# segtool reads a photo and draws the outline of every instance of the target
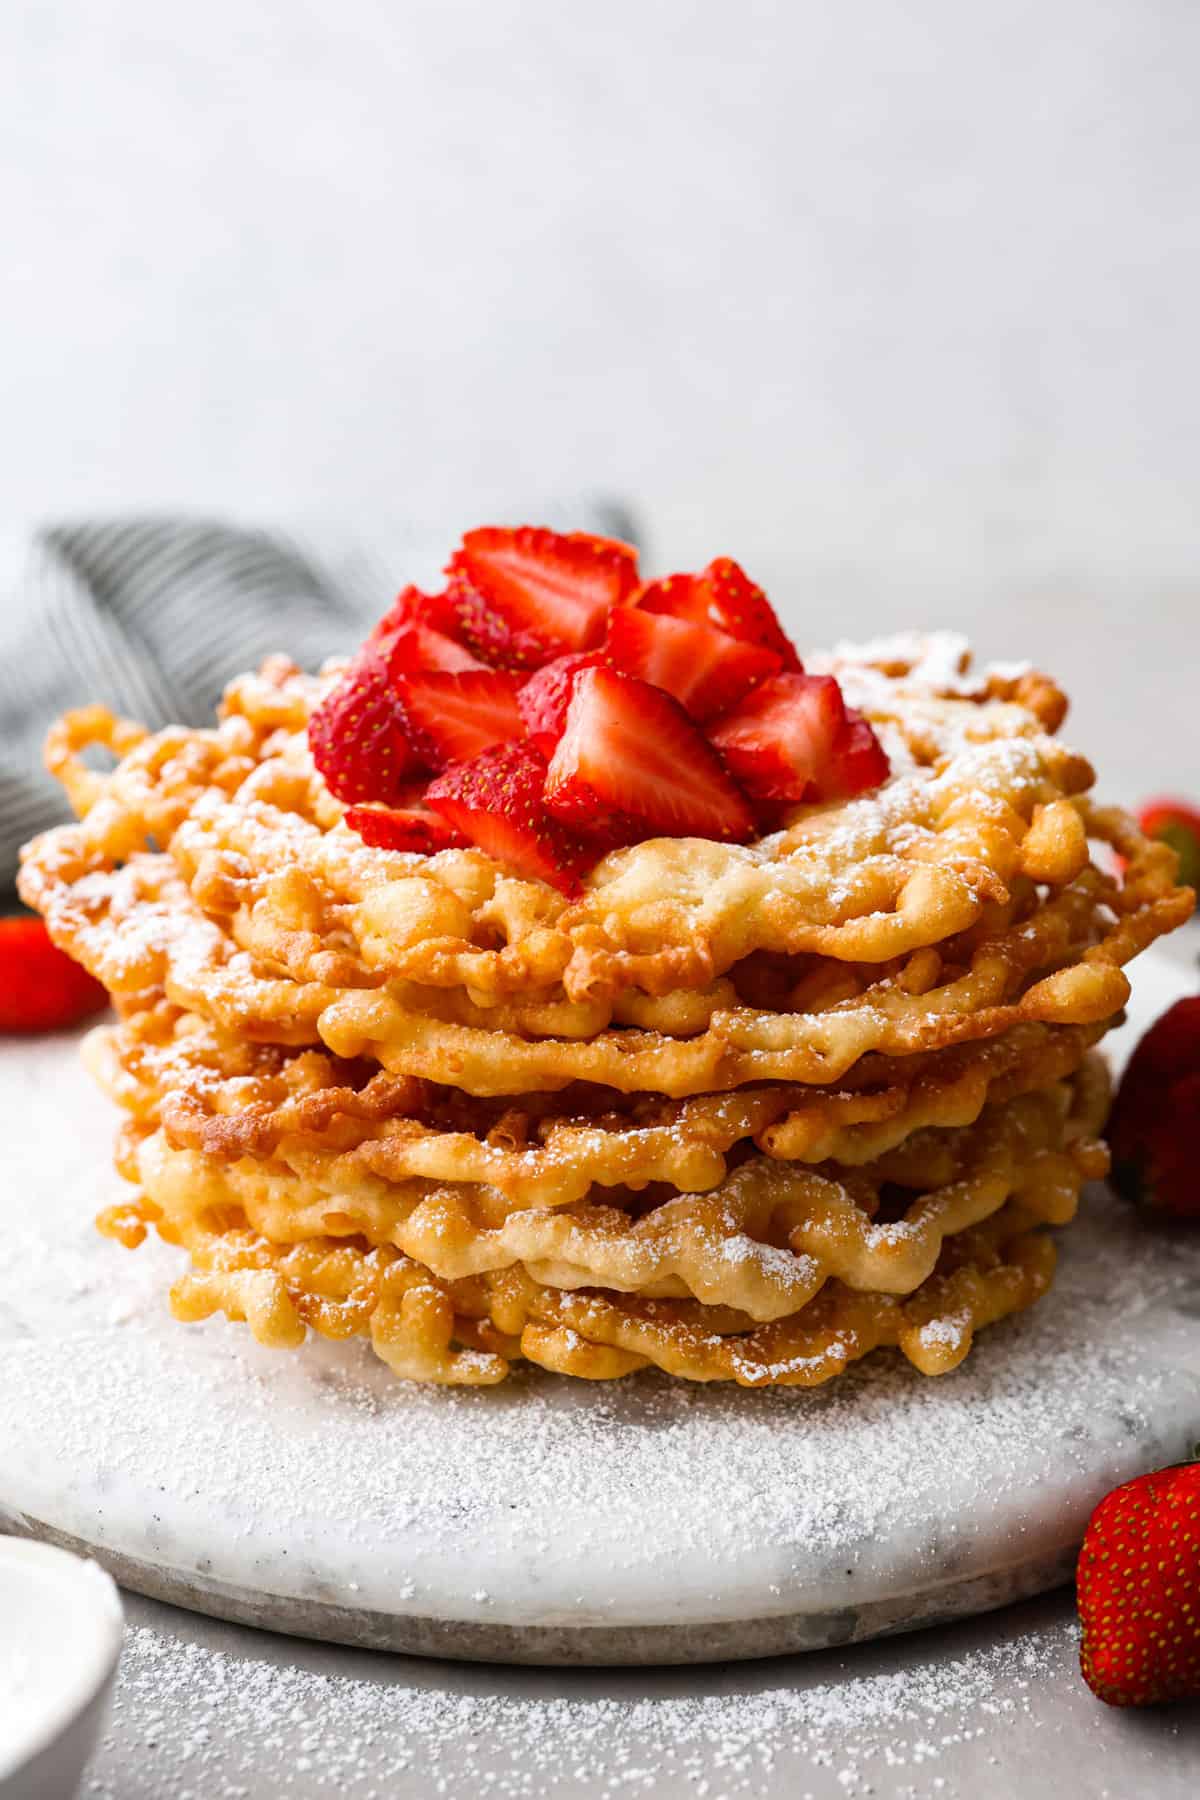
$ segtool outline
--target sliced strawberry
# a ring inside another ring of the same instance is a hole
[[[587,844],[546,813],[544,798],[547,765],[544,757],[528,742],[492,746],[467,763],[459,763],[435,778],[426,791],[426,802],[452,826],[497,861],[508,865],[524,878],[547,882],[570,896],[580,892],[580,876],[601,854],[595,844]]]
[[[331,792],[344,802],[371,801],[389,805],[398,799],[406,779],[421,763],[409,737],[392,665],[397,643],[391,638],[369,639],[352,662],[345,675],[309,719],[308,736],[313,759]]]
[[[885,782],[890,773],[890,762],[884,749],[868,720],[855,710],[846,708],[846,727],[835,744],[833,765],[825,773],[823,778],[824,798],[828,800],[851,797],[871,791]]]
[[[429,766],[439,770],[454,762],[467,761],[489,746],[524,736],[525,730],[517,700],[521,677],[501,671],[475,668],[460,672],[442,671],[420,672],[404,676],[397,684],[411,740]]]
[[[402,851],[432,854],[442,849],[466,847],[467,840],[442,817],[420,803],[402,808],[390,808],[359,806],[349,808],[345,815],[346,822],[368,846],[391,851]]]
[[[546,664],[525,681],[518,694],[517,703],[528,734],[549,755],[564,729],[567,710],[575,677],[581,669],[599,666],[604,660],[604,652],[600,650],[567,654]]]
[[[672,575],[642,587],[632,603],[643,610],[710,625],[739,640],[775,652],[784,670],[801,673],[802,664],[765,594],[731,558],[716,558],[698,575]]]
[[[785,672],[764,682],[710,728],[710,736],[735,776],[754,799],[778,803],[839,800],[878,786],[888,773],[888,761],[870,725],[859,714],[847,711],[836,678]]]
[[[546,783],[546,806],[559,818],[581,830],[632,840],[654,835],[695,836],[741,840],[753,835],[754,821],[746,799],[677,701],[663,690],[614,669],[599,667],[580,671],[575,678],[564,732],[550,762]]]
[[[584,533],[559,534],[544,528],[484,527],[467,533],[448,565],[449,588],[461,632],[488,660],[509,668],[535,668],[565,652],[590,648],[601,641],[607,612],[627,599],[637,585],[636,553],[626,544]]]
[[[670,692],[694,719],[703,720],[727,710],[751,688],[780,669],[780,657],[775,652],[736,639],[706,624],[624,606],[610,615],[605,646],[606,657],[614,667]]]
[[[457,633],[456,616],[453,603],[448,593],[429,595],[414,586],[410,585],[402,589],[388,611],[381,617],[370,634],[372,639],[394,636],[404,629],[419,626],[427,627],[451,638]]]
[[[392,663],[393,674],[426,671],[460,672],[485,670],[489,667],[462,644],[433,627],[421,623],[402,628],[395,638],[395,652]]]
[[[52,942],[45,926],[39,918],[22,915],[0,918],[0,1033],[31,1034],[68,1028],[108,1005],[106,990],[86,970]]]

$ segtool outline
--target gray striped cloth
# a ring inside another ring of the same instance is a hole
[[[41,746],[49,721],[68,708],[94,700],[155,727],[170,722],[205,724],[230,676],[281,650],[308,669],[356,644],[405,582],[433,585],[459,531],[399,529],[369,538],[254,528],[194,518],[143,517],[50,524],[23,541],[0,542],[0,897],[10,898],[20,844],[66,814],[61,792],[41,768]],[[636,542],[634,521],[619,503],[585,499],[541,507],[520,517],[566,529],[592,530]]]

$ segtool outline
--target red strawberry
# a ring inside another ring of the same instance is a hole
[[[429,595],[411,585],[402,589],[391,607],[376,624],[370,635],[372,639],[394,636],[404,629],[421,626],[434,630],[452,639],[456,631],[456,617],[453,603],[448,593]]]
[[[1113,1706],[1137,1706],[1200,1696],[1200,1462],[1138,1476],[1107,1495],[1091,1515],[1077,1567],[1077,1599],[1082,1631],[1080,1660],[1084,1679],[1098,1697]]]
[[[1160,799],[1146,803],[1139,813],[1140,828],[1149,837],[1162,839],[1174,849],[1179,859],[1179,879],[1185,885],[1200,889],[1200,809],[1186,802],[1169,799]]]
[[[484,670],[489,667],[463,645],[435,628],[421,623],[403,629],[395,636],[392,663],[393,676],[401,672],[442,671],[455,673]]]
[[[346,823],[371,847],[392,851],[404,851],[431,854],[443,849],[464,847],[468,841],[441,817],[420,803],[403,808],[350,807],[345,815]]]
[[[605,646],[606,659],[615,667],[670,692],[693,718],[702,721],[728,709],[751,688],[780,669],[780,658],[775,652],[736,639],[705,624],[625,606],[610,615]]]
[[[0,1032],[28,1034],[53,1031],[71,1026],[108,1005],[108,993],[89,973],[52,942],[45,926],[38,917],[14,916],[0,919]]]
[[[877,786],[888,774],[888,761],[870,725],[857,714],[847,710],[836,678],[785,672],[764,682],[710,728],[709,735],[732,771],[753,798],[783,804],[843,799]]]
[[[622,543],[584,533],[563,534],[529,526],[517,528],[485,527],[467,533],[448,566],[451,594],[462,634],[489,660],[507,667],[536,668],[564,652],[586,649],[600,643],[608,611],[628,598],[637,584],[636,552]]]
[[[409,738],[403,709],[395,687],[393,659],[397,652],[394,638],[368,639],[339,683],[310,717],[308,735],[313,759],[331,792],[343,802],[373,801],[388,804],[398,801],[407,778],[420,762]]]
[[[581,669],[599,666],[604,660],[603,650],[568,654],[546,664],[526,680],[517,695],[517,703],[529,737],[549,754],[562,733],[575,676]]]
[[[752,582],[739,565],[730,558],[716,558],[698,575],[672,575],[643,586],[632,603],[643,610],[710,625],[737,639],[775,652],[784,670],[800,672],[803,665],[762,589]]]
[[[1200,1221],[1200,1171],[1197,1166],[1196,1134],[1200,1116],[1200,996],[1181,998],[1143,1035],[1124,1072],[1106,1131],[1112,1158],[1111,1183],[1124,1198],[1162,1216]]]
[[[426,793],[427,804],[457,830],[497,861],[508,865],[526,879],[546,881],[570,896],[580,892],[580,876],[600,855],[596,844],[586,844],[545,812],[546,759],[529,743],[496,744],[468,762],[453,766],[431,782]]]
[[[711,748],[673,697],[641,680],[604,666],[576,674],[563,734],[551,760],[546,782],[546,806],[559,818],[583,831],[605,835],[613,841],[667,835],[743,840],[753,835],[754,822],[748,803]]]
[[[517,702],[520,677],[491,669],[471,669],[460,673],[440,671],[407,675],[397,685],[412,741],[429,767],[440,769],[453,762],[468,761],[489,746],[524,736],[524,726]]]

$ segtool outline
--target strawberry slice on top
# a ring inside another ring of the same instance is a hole
[[[393,664],[396,653],[395,638],[369,638],[335,687],[313,713],[308,724],[309,745],[315,763],[331,792],[343,802],[396,803],[420,759],[410,740]]]
[[[766,680],[708,729],[730,770],[754,799],[781,804],[846,799],[879,786],[889,773],[888,759],[870,724],[847,707],[836,677],[784,672]]]
[[[596,843],[587,843],[546,812],[544,797],[547,767],[545,758],[528,742],[494,745],[468,762],[456,764],[430,782],[425,802],[453,828],[497,861],[508,865],[524,878],[543,881],[572,896],[581,890],[581,875],[594,864],[599,853]]]
[[[407,674],[397,685],[411,741],[426,764],[433,769],[444,769],[449,763],[469,760],[492,745],[523,737],[525,729],[518,703],[519,676],[491,669],[472,668],[460,672],[440,670]]]
[[[582,831],[628,842],[656,835],[697,836],[743,841],[753,835],[754,823],[750,805],[713,750],[672,695],[635,677],[604,666],[579,671],[574,680],[564,731],[551,759],[545,783],[545,805],[556,817]]]
[[[670,692],[694,719],[703,721],[729,709],[753,687],[782,667],[777,652],[737,639],[706,624],[627,606],[611,614],[604,648],[607,659],[614,667]]]
[[[452,639],[456,632],[456,617],[452,600],[448,593],[428,594],[410,584],[401,590],[390,608],[377,622],[370,634],[370,638],[393,637],[403,630],[420,626],[432,629]]]
[[[423,805],[423,792],[409,805],[402,807],[355,806],[348,809],[344,821],[368,846],[390,851],[413,852],[430,855],[443,849],[466,847],[467,839],[438,814]]]
[[[467,533],[446,568],[460,633],[489,661],[508,668],[537,668],[558,655],[595,647],[603,638],[607,614],[630,597],[638,582],[636,554],[627,544],[581,532],[563,534],[528,526],[516,528],[484,527]]]
[[[575,677],[581,669],[599,666],[605,659],[603,650],[573,653],[556,658],[531,675],[518,692],[517,703],[529,737],[550,754],[554,745],[562,734]]]
[[[799,673],[803,666],[766,596],[733,559],[726,557],[714,559],[699,575],[674,574],[643,586],[632,603],[640,609],[714,627],[739,640],[776,653],[784,670]]]

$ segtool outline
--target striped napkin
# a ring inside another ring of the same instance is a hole
[[[41,768],[41,745],[49,722],[67,708],[95,700],[151,725],[207,723],[228,678],[280,649],[308,669],[356,644],[405,582],[433,584],[458,534],[401,528],[370,538],[256,528],[186,517],[146,517],[51,524],[24,540],[0,542],[0,899],[14,878],[20,844],[66,814],[61,792]],[[620,504],[587,498],[541,507],[527,517],[565,529],[587,529],[636,542],[635,523]]]

